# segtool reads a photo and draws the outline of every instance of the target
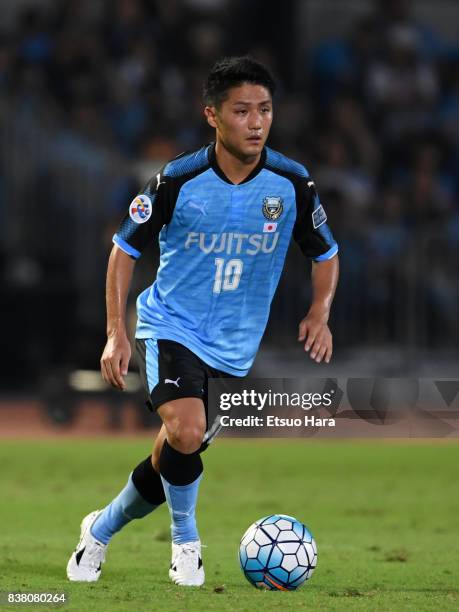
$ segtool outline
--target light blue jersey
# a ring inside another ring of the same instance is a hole
[[[319,261],[332,258],[339,249],[326,223],[327,217],[317,195],[314,184],[303,166],[268,148],[264,149],[260,162],[243,183],[236,185],[229,182],[217,165],[213,144],[194,152],[186,154],[170,162],[151,179],[144,191],[136,197],[113,240],[122,250],[137,259],[145,246],[159,234],[160,263],[155,282],[139,295],[137,302],[138,319],[136,337],[173,340],[182,344],[211,366],[233,375],[244,376],[251,367],[267,323],[271,302],[277,287],[292,234],[305,255]]]

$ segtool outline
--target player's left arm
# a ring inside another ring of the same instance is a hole
[[[304,342],[304,348],[317,363],[323,360],[329,364],[333,349],[332,335],[328,325],[329,315],[339,277],[338,246],[327,223],[327,216],[318,196],[314,182],[308,177],[303,177],[297,182],[296,189],[297,217],[293,231],[293,235],[304,254],[313,260],[311,277],[312,283],[312,302],[308,312],[299,325],[298,341]]]
[[[311,274],[313,297],[310,308],[305,318],[300,322],[298,340],[305,343],[304,348],[310,353],[310,357],[319,363],[323,360],[328,364],[331,358],[333,349],[332,335],[328,325],[331,307],[339,275],[339,268],[338,255],[336,254],[330,259],[318,262],[313,262]]]

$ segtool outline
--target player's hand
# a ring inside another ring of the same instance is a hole
[[[333,346],[331,333],[327,323],[328,319],[328,315],[323,313],[316,313],[311,309],[306,317],[299,323],[299,330],[298,341],[305,342],[304,349],[310,353],[310,357],[319,363],[323,360],[328,364],[332,355]]]
[[[124,376],[126,376],[131,355],[131,346],[125,332],[119,332],[109,336],[100,361],[101,365],[101,371],[103,379],[108,383],[114,387],[121,390],[125,390],[126,386]]]

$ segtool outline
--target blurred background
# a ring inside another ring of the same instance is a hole
[[[223,55],[249,53],[270,66],[279,82],[270,146],[305,164],[315,181],[340,247],[341,275],[331,323],[335,341],[335,358],[328,367],[312,364],[296,341],[297,326],[309,303],[309,266],[293,243],[252,376],[458,376],[459,237],[459,6],[455,0],[282,0],[208,0],[1,0],[0,51],[0,266],[3,357],[0,372],[1,405],[39,400],[55,423],[71,423],[79,394],[105,393],[96,370],[105,340],[104,282],[111,237],[133,196],[167,159],[212,140],[213,135],[202,117],[201,87],[209,67]],[[159,255],[153,245],[138,264],[130,304],[131,325],[136,294],[153,281]],[[120,426],[119,406],[127,397],[110,395],[110,426]],[[151,423],[140,402],[133,399],[139,424]]]

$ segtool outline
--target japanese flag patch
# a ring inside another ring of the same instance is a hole
[[[322,205],[321,205],[313,211],[312,216],[312,220],[314,229],[316,229],[321,226],[321,225],[327,221],[327,216],[324,209]]]
[[[268,223],[264,223],[263,229],[263,233],[272,233],[276,231],[277,227],[277,223],[272,223],[266,222]]]
[[[136,197],[131,203],[129,209],[129,216],[135,223],[140,224],[145,223],[150,218],[152,211],[152,204],[150,198],[144,194],[143,194]]]

